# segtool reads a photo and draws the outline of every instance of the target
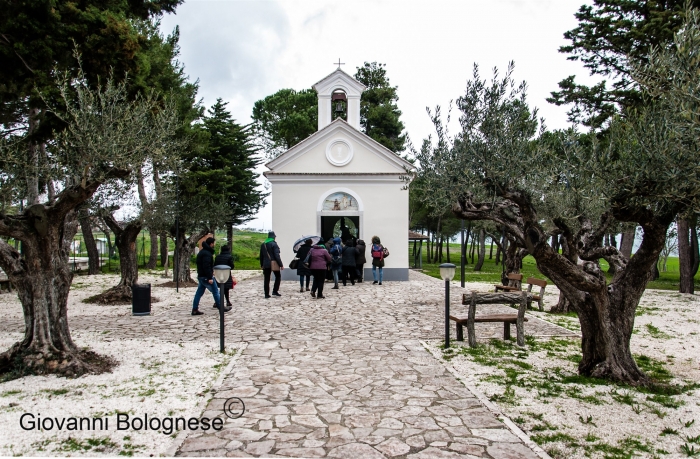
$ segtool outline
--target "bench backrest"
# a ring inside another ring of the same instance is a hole
[[[520,281],[522,281],[523,277],[523,275],[522,274],[512,273],[506,276],[509,280]]]
[[[539,279],[531,277],[530,276],[527,280],[527,283],[532,285],[536,285],[543,288],[547,286],[547,282],[544,280]]]

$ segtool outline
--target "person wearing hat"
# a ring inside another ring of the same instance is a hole
[[[212,294],[217,305],[220,304],[219,290],[213,276],[214,272],[214,251],[215,239],[209,236],[202,244],[202,248],[197,255],[196,261],[197,267],[198,287],[193,302],[191,315],[201,315],[204,313],[199,310],[199,302],[204,294],[205,290],[209,290]],[[223,309],[226,313],[233,308],[227,307]]]
[[[271,298],[269,286],[272,272],[274,273],[275,279],[272,292],[273,296],[281,296],[279,289],[281,280],[280,271],[284,269],[280,254],[280,249],[278,245],[275,241],[276,235],[274,231],[270,231],[267,238],[261,246],[260,251],[260,265],[264,275],[264,288],[265,298]]]

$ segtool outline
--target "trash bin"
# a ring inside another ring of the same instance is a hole
[[[132,315],[137,316],[151,315],[151,284],[132,284]]]

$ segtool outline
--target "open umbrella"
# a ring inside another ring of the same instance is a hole
[[[316,244],[320,241],[321,237],[322,236],[309,235],[311,236],[303,236],[294,243],[293,248],[293,252],[297,252],[301,246],[302,245],[304,244],[307,239],[311,239],[312,240],[312,244]]]

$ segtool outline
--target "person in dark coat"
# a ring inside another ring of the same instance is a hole
[[[304,280],[306,277],[306,291],[310,291],[309,287],[311,276],[311,272],[309,268],[304,267],[303,261],[305,260],[312,247],[312,239],[307,239],[303,245],[299,248],[296,255],[298,259],[297,271],[297,275],[300,276],[300,292],[304,292]]]
[[[200,315],[204,314],[199,309],[199,303],[205,291],[209,290],[212,294],[217,305],[220,301],[219,291],[216,283],[213,277],[214,257],[214,250],[215,240],[212,236],[202,243],[202,248],[197,255],[196,261],[197,267],[198,287],[193,302],[191,315]],[[229,307],[223,310],[227,312],[232,309]]]
[[[272,292],[272,295],[277,296],[281,296],[279,290],[281,279],[280,272],[284,269],[282,261],[280,257],[280,249],[278,245],[275,241],[276,236],[273,230],[268,233],[268,237],[261,246],[260,251],[260,265],[264,275],[264,288],[265,298],[271,298],[269,286],[272,272],[274,273],[275,279]],[[276,261],[281,271],[272,271],[272,260]]]
[[[362,239],[358,239],[355,247],[357,252],[356,259],[356,265],[358,282],[362,284],[364,272],[364,265],[366,262],[366,244]]]
[[[329,250],[329,252],[332,258],[331,267],[334,282],[334,286],[332,289],[339,289],[338,281],[342,271],[342,252],[343,248],[341,244],[341,239],[337,237],[332,239],[332,244]]]
[[[233,271],[234,267],[234,260],[231,251],[230,247],[227,245],[222,246],[220,254],[215,257],[214,266],[223,265],[229,266]],[[229,292],[233,287],[234,278],[230,275],[227,281],[223,285],[223,291],[226,301],[228,307],[233,306],[229,298]],[[214,304],[214,308],[219,308],[218,304]]]
[[[346,286],[348,277],[350,278],[352,285],[355,285],[356,269],[356,261],[357,251],[353,244],[353,242],[351,239],[346,242],[344,249],[343,247],[342,256],[343,286]]]
[[[374,280],[373,284],[377,284],[382,285],[383,271],[384,263],[384,248],[381,244],[380,238],[377,236],[373,236],[372,239],[371,253],[372,259],[372,271]],[[379,274],[377,279],[377,269]]]
[[[310,255],[310,269],[314,278],[314,279],[311,291],[311,296],[315,298],[325,298],[323,295],[323,289],[327,267],[331,262],[331,257],[326,247],[319,242],[319,244],[311,248]],[[316,293],[318,290],[318,296]]]

